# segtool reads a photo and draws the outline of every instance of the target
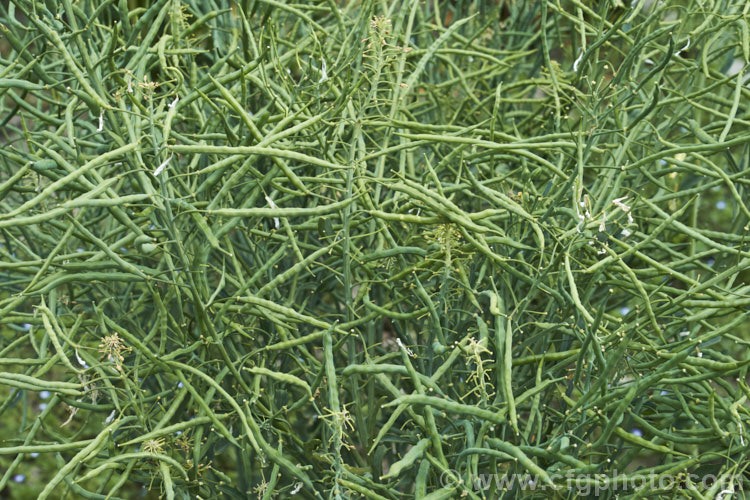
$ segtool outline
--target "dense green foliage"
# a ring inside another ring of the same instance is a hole
[[[372,1],[194,0],[12,0],[0,6],[0,496],[11,498],[290,498],[574,498],[597,486],[600,495],[720,498],[742,488],[750,451],[748,388],[750,101],[745,75],[750,54],[749,4],[739,0]],[[534,482],[480,483],[489,475],[530,475]],[[657,490],[630,482],[637,472],[663,479]]]

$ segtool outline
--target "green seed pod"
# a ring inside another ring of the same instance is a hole
[[[401,472],[411,467],[417,459],[421,457],[425,450],[429,447],[431,442],[429,438],[424,438],[415,445],[405,454],[401,460],[391,465],[389,472],[385,475],[381,476],[381,480],[394,478],[398,477]]]

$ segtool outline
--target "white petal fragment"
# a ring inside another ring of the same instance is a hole
[[[87,365],[86,363],[80,356],[77,349],[75,349],[75,355],[78,362],[81,366],[86,367]]]
[[[270,207],[270,208],[275,209],[277,208],[275,204],[271,198],[265,195],[265,199]],[[276,229],[279,229],[280,225],[280,222],[278,217],[274,217],[273,219],[274,223]]]
[[[165,168],[171,160],[173,156],[171,156],[160,165],[157,168],[154,172],[153,176],[158,176]]]
[[[584,54],[584,52],[582,49],[581,52],[577,59],[575,61],[573,65],[573,70],[574,72],[578,72],[578,66],[582,59]]]
[[[622,202],[628,198],[628,196],[624,196],[624,197],[619,198],[612,201],[613,204],[625,212],[627,212],[632,208],[629,206]]]
[[[688,39],[686,43],[682,48],[677,51],[675,55],[678,55],[682,52],[686,50],[690,47],[690,39]]]
[[[103,130],[103,111],[99,116],[98,123],[99,123],[97,131],[100,132]]]
[[[328,79],[327,72],[327,65],[325,59],[322,59],[322,64],[321,71],[322,75],[318,83],[320,83],[324,82]]]
[[[730,487],[719,492],[715,498],[717,500],[723,500],[724,496],[725,495],[729,495],[730,499],[732,494],[733,496],[734,490],[734,489],[733,485],[730,485]],[[743,445],[744,447],[744,443],[742,443]]]
[[[399,347],[405,351],[409,356],[413,357],[414,355],[413,351],[409,348],[405,346],[402,342],[400,338],[397,338],[396,340]]]

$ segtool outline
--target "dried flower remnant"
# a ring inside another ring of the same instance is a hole
[[[69,413],[69,416],[67,420],[60,425],[61,428],[66,426],[71,423],[74,417],[77,413],[79,410],[79,408],[75,406],[66,405],[66,408]]]
[[[122,371],[122,363],[124,360],[123,354],[129,352],[133,349],[126,346],[116,332],[111,335],[103,337],[98,352],[102,353],[99,359],[103,359],[105,355],[108,361],[113,361],[118,371]]]
[[[256,493],[257,497],[259,500],[263,498],[269,486],[269,484],[264,477],[259,484],[255,487],[254,486],[253,492]]]
[[[489,373],[485,367],[487,360],[483,356],[484,354],[491,356],[492,352],[486,347],[487,343],[487,338],[483,338],[478,341],[473,337],[471,337],[468,344],[465,348],[469,359],[474,365],[474,370],[466,381],[473,382],[477,385],[470,393],[478,392],[483,400],[489,399],[493,394],[491,393],[492,385],[489,383],[490,377]]]
[[[330,438],[331,442],[338,440],[345,447],[351,447],[345,441],[347,430],[354,431],[354,420],[351,414],[344,405],[341,410],[342,411],[335,412],[326,409],[326,413],[319,417],[325,420],[331,419],[334,433]]]
[[[154,454],[159,454],[163,453],[165,443],[164,438],[156,438],[152,439],[148,439],[142,443],[142,449],[145,453]]]
[[[629,196],[625,196],[620,198],[614,199],[612,202],[615,206],[627,214],[628,221],[628,225],[633,225],[634,221],[632,214],[631,206],[624,203],[624,202]]]

